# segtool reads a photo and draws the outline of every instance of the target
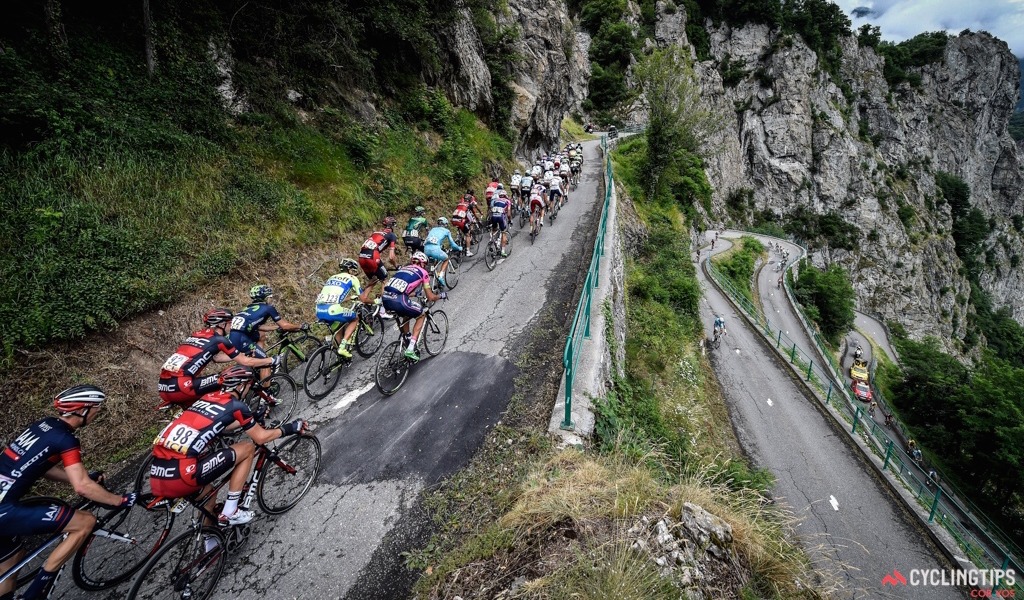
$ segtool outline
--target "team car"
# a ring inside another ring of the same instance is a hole
[[[872,392],[870,386],[863,381],[855,380],[852,384],[852,389],[856,398],[864,402],[872,402]]]
[[[868,367],[866,362],[859,359],[855,359],[850,369],[850,374],[852,379],[864,382],[868,381]]]

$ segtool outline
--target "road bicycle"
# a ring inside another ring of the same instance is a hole
[[[97,519],[91,534],[76,552],[71,562],[63,565],[57,579],[70,564],[73,580],[77,586],[90,592],[107,589],[128,579],[152,557],[166,538],[172,526],[173,516],[164,505],[149,507],[143,506],[143,498],[133,507],[107,507],[86,499],[76,505],[75,509],[96,510]],[[18,563],[0,575],[0,583],[16,576],[15,591],[29,584],[41,568],[49,554],[64,538],[65,533],[39,534],[22,537],[23,547],[29,549]],[[25,498],[23,505],[52,507],[55,512],[66,505],[61,500],[48,497]]]
[[[711,342],[711,347],[716,350],[720,348],[721,344],[722,338],[724,338],[727,332],[723,330],[716,328],[713,334],[713,338]]]
[[[502,233],[497,225],[491,224],[489,231],[489,241],[484,254],[485,263],[489,270],[493,270],[500,259],[505,258],[511,254],[512,248],[512,236],[510,231],[506,228],[505,234],[506,242],[503,254],[501,244]]]
[[[375,369],[375,383],[378,390],[385,395],[393,395],[406,381],[410,368],[418,362],[405,356],[405,348],[408,342],[407,334],[402,334],[399,339],[387,345],[379,355]],[[416,347],[418,353],[421,348],[431,357],[438,355],[444,348],[448,335],[448,319],[443,310],[434,310],[429,306],[424,309],[425,318]],[[400,320],[399,326],[412,326],[416,318],[405,318]]]
[[[448,265],[444,273],[445,285],[446,289],[453,289],[457,286],[459,279],[459,272],[464,253],[461,251],[450,250],[448,253]],[[436,261],[430,258],[429,265],[430,286],[435,289],[439,289],[440,273],[439,268],[443,261]],[[479,234],[474,234],[475,239],[479,239]]]
[[[473,244],[466,245],[466,237],[461,228],[457,228],[456,243],[465,250],[475,253],[478,249],[480,244],[481,234],[481,228],[478,221],[474,220],[469,224],[469,231],[472,236]],[[457,266],[461,266],[462,261],[465,256],[465,252],[459,252],[457,257],[449,252],[449,258],[454,261],[457,261]]]
[[[341,371],[352,364],[352,359],[343,357],[337,353],[338,344],[333,333],[345,325],[338,323],[329,323],[332,334],[327,340],[310,358],[303,376],[305,393],[313,400],[320,400],[332,392],[340,379]],[[354,334],[354,346],[359,355],[365,358],[372,357],[380,348],[385,338],[385,325],[380,313],[381,303],[365,304],[355,300],[352,308],[357,316],[357,325]]]
[[[303,330],[287,332],[278,330],[278,340],[266,350],[268,356],[283,355],[281,370],[285,373],[301,379],[301,376],[294,375],[295,370],[305,363],[315,350],[323,343],[322,338],[310,332],[307,328]]]
[[[559,193],[559,199],[554,202],[548,202],[546,213],[550,218],[550,222],[554,223],[557,217],[561,203],[563,195]]]
[[[529,214],[528,201],[522,198],[517,207],[519,219],[519,225],[521,229],[525,227],[526,224],[529,220]]]
[[[174,502],[180,506],[193,506],[191,522],[187,529],[162,545],[141,569],[128,594],[128,600],[166,598],[205,600],[211,596],[222,574],[227,556],[244,544],[251,532],[250,524],[222,528],[206,524],[217,522],[217,516],[203,506],[230,480],[230,471],[206,493],[201,492],[182,499],[155,498],[154,502]],[[269,515],[283,514],[297,505],[311,488],[319,472],[322,455],[320,442],[312,434],[299,434],[256,447],[255,465],[246,482],[246,494],[239,505],[240,509],[250,509],[254,497],[263,512]]]

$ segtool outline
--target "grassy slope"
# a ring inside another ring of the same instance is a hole
[[[685,221],[678,206],[647,201],[634,183],[643,143],[627,142],[617,155],[616,174],[626,183],[649,237],[627,268],[628,304],[627,377],[600,407],[597,447],[585,450],[549,448],[541,428],[513,443],[513,430],[499,431],[471,467],[456,477],[458,484],[441,489],[433,498],[439,531],[427,548],[408,557],[411,565],[426,569],[416,589],[418,597],[492,597],[522,575],[527,581],[516,598],[679,598],[680,588],[659,577],[650,560],[627,549],[631,539],[626,531],[645,515],[677,517],[684,500],[699,504],[733,525],[737,551],[753,573],[747,584],[717,582],[735,594],[791,598],[815,593],[796,589],[793,582],[806,576],[807,562],[800,550],[789,541],[789,518],[766,506],[762,493],[769,480],[765,474],[751,472],[743,463],[709,364],[699,351],[700,328],[695,306],[700,293],[686,246]]]

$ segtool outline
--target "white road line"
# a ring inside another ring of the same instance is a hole
[[[771,399],[769,398],[767,399],[767,403],[769,406],[773,406],[773,403]]]
[[[830,503],[835,511],[839,510],[838,506],[838,502],[834,495],[830,496]]]
[[[353,390],[346,394],[334,407],[335,410],[341,409],[352,403],[360,396],[375,386],[375,382],[371,382],[360,389]]]

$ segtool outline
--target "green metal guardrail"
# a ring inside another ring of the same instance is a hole
[[[565,372],[564,417],[559,427],[566,430],[572,430],[575,426],[571,419],[573,385],[583,342],[591,337],[590,325],[591,325],[593,289],[598,286],[600,261],[604,254],[608,215],[614,184],[614,178],[607,136],[601,135],[601,145],[605,167],[605,192],[599,225],[595,241],[594,250],[570,330],[568,334],[563,355],[563,365]],[[643,128],[636,125],[630,125],[619,131],[620,135],[641,132]]]
[[[837,411],[839,415],[883,462],[882,468],[894,474],[914,496],[915,500],[929,512],[929,522],[937,522],[953,537],[972,562],[980,568],[1005,570],[1012,567],[1019,574],[1024,574],[1017,547],[1004,538],[994,535],[954,498],[943,492],[943,488],[926,476],[919,476],[914,460],[873,419],[864,415],[865,409],[842,384],[841,367],[816,333],[811,336],[821,356],[831,359],[826,366],[802,349],[780,328],[775,327],[763,314],[707,257],[704,263],[708,272],[717,284],[748,317],[765,337],[802,377],[818,398]],[[1024,582],[1019,575],[1014,589],[1024,598]],[[798,317],[804,322],[806,331],[815,332],[797,306]],[[967,517],[970,523],[966,523],[949,513],[958,513]],[[786,284],[788,294],[789,283],[787,279]]]

